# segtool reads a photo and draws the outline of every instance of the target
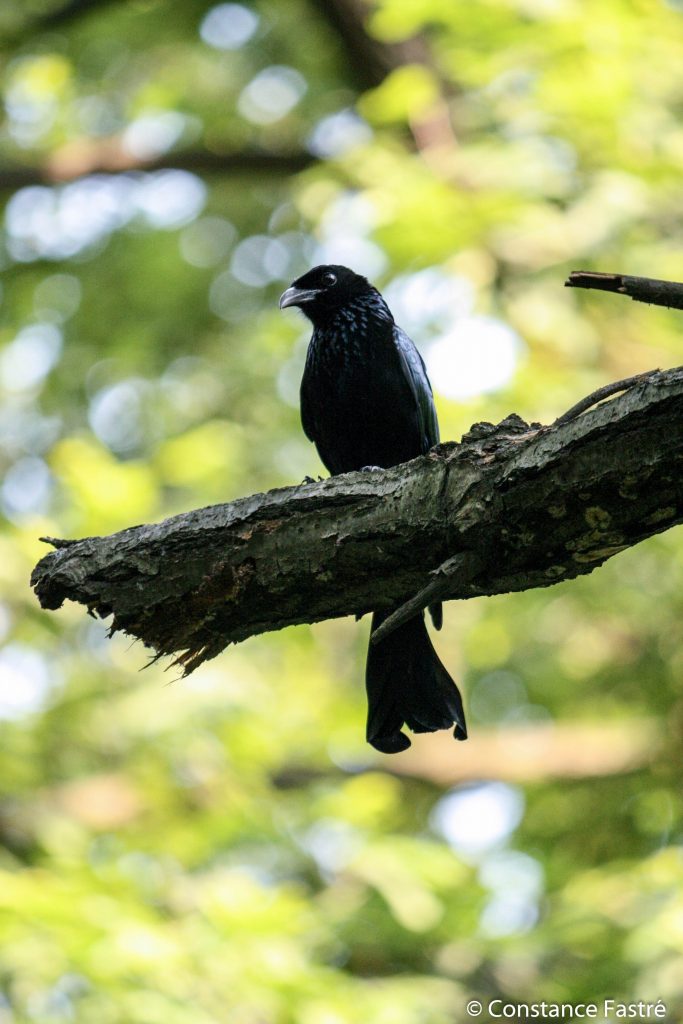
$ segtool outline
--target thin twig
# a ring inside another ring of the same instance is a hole
[[[483,559],[473,551],[465,551],[457,554],[443,563],[432,573],[433,579],[413,597],[399,607],[372,633],[370,643],[376,644],[439,598],[448,590],[451,580],[457,576],[460,583],[467,583],[483,565]]]
[[[565,282],[565,287],[573,287],[600,290],[626,295],[637,301],[683,310],[683,283],[619,274],[588,271],[573,271]]]
[[[618,393],[628,390],[634,386],[645,381],[660,370],[650,370],[603,386],[583,398],[554,421],[554,426],[562,425],[572,420],[601,401]]]

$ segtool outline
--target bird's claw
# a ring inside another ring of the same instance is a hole
[[[360,472],[371,472],[382,471],[383,467],[375,465],[367,465],[360,468]]]
[[[303,486],[315,483],[316,482],[323,482],[324,478],[318,474],[317,479],[310,476],[311,475],[306,475],[298,486]]]

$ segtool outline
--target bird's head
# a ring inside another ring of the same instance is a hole
[[[343,266],[337,265],[323,265],[314,268],[293,282],[281,296],[279,304],[281,309],[291,306],[298,306],[314,324],[322,323],[331,318],[337,311],[359,299],[379,297],[379,293],[364,277]]]

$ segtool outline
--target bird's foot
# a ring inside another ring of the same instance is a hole
[[[383,467],[375,465],[367,465],[360,468],[359,472],[371,472],[382,471]]]
[[[325,479],[321,476],[317,476],[317,480],[309,475],[306,475],[298,486],[303,486],[317,482],[321,482]]]

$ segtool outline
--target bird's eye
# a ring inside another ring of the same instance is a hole
[[[331,286],[337,283],[337,277],[333,272],[328,272],[323,275],[323,283],[328,286]]]

